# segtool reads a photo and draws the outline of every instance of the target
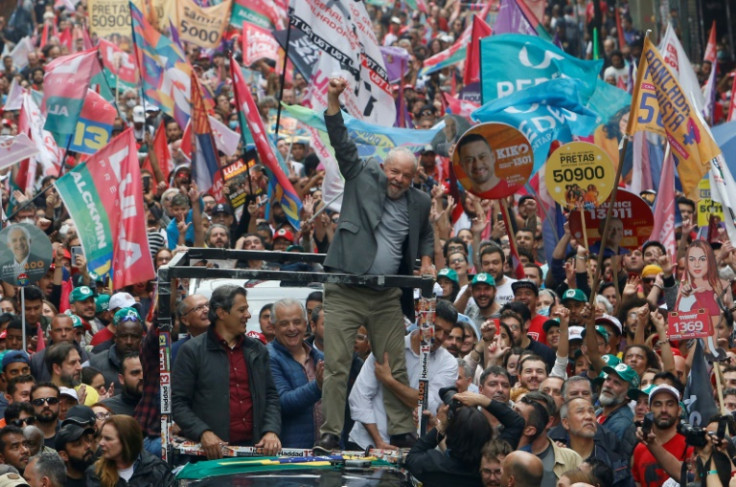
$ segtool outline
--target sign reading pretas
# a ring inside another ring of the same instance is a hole
[[[179,27],[179,36],[181,40],[192,43],[203,48],[218,48],[225,27],[229,24],[231,0],[227,0],[215,6],[204,8],[199,6],[190,0],[179,0],[177,3]]]
[[[570,209],[578,207],[596,207],[606,200],[612,191],[615,177],[613,164],[605,151],[590,143],[577,141],[562,145],[554,151],[547,161],[545,172],[545,181],[550,194],[557,203]]]
[[[475,195],[485,199],[500,199],[513,194],[527,183],[532,171],[534,162],[533,152],[529,141],[520,131],[509,125],[498,123],[485,123],[471,127],[458,141],[454,150],[452,168],[464,188]]]
[[[130,9],[128,0],[88,0],[88,6],[90,21],[90,33],[100,38],[105,38],[115,34],[130,36],[131,28],[131,20]]]

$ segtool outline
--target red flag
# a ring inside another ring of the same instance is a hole
[[[68,27],[62,31],[58,35],[59,41],[61,45],[66,46],[70,53],[76,52],[73,45],[74,44],[73,39],[74,37],[73,32],[71,27]]]
[[[43,48],[48,43],[49,35],[49,24],[48,22],[44,22],[42,34],[40,43],[40,47]]]
[[[156,131],[151,149],[151,151],[155,154],[157,161],[165,182],[166,182],[169,174],[173,169],[172,160],[169,149],[166,136],[164,124],[161,124]],[[142,168],[151,172],[155,176],[150,159],[151,158],[147,156],[144,161]],[[156,179],[156,183],[162,182],[157,180]]]
[[[664,159],[654,212],[654,226],[651,234],[651,238],[662,243],[666,249],[674,254],[676,249],[675,228],[675,183],[674,176],[675,164],[671,153]]]
[[[712,65],[712,69],[715,69],[716,65],[717,57],[716,30],[716,22],[714,19],[713,21],[707,45],[706,46],[704,57],[704,61],[709,61]]]
[[[492,28],[478,15],[474,15],[472,29],[471,40],[467,48],[467,54],[463,79],[463,83],[467,86],[469,84],[480,80],[480,49],[479,40],[492,34]]]

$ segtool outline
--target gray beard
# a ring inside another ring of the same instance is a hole
[[[606,407],[615,406],[621,404],[623,400],[614,396],[610,396],[606,393],[601,393],[599,396],[599,401],[602,406]]]

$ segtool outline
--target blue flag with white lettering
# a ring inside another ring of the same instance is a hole
[[[572,141],[572,135],[585,136],[591,135],[598,124],[598,116],[594,111],[585,106],[580,94],[583,89],[583,82],[576,79],[556,78],[535,86],[522,90],[510,95],[487,103],[473,112],[471,117],[478,122],[499,122],[508,124],[518,129],[528,138],[534,153],[534,164],[533,175],[545,163],[552,141],[557,140],[563,143]]]

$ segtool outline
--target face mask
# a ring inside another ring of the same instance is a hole
[[[545,316],[549,316],[550,311],[550,307],[542,307],[544,308],[540,308],[537,312],[538,315]]]
[[[130,99],[126,101],[126,106],[130,108],[132,108],[136,106],[136,100],[132,99]]]
[[[236,120],[232,120],[229,122],[229,126],[232,130],[236,130],[238,128],[239,124],[240,123]]]

